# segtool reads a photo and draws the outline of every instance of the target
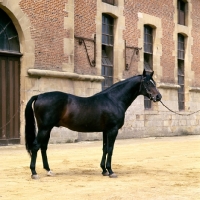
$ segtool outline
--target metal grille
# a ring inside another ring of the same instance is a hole
[[[19,103],[19,99],[20,71],[20,59],[16,57],[2,56],[0,54],[0,144],[7,145],[5,144],[11,143],[11,144],[15,143],[19,143],[20,139],[19,126],[19,110],[20,106]]]
[[[185,52],[184,47],[184,36],[180,34],[178,34],[178,59],[184,60],[184,56]]]
[[[103,0],[101,1],[109,4],[114,5],[115,1],[116,0]]]
[[[152,72],[153,68],[153,29],[149,26],[145,25],[144,28],[144,69],[149,72]],[[150,109],[152,108],[152,104],[150,99],[148,97],[144,97],[144,108],[146,109]]]
[[[152,107],[151,102],[148,97],[144,97],[144,105],[145,109],[151,109],[151,105]]]
[[[113,32],[114,20],[111,16],[107,15],[102,15],[102,44],[106,45],[113,46],[114,41],[113,40]]]
[[[180,86],[180,88],[178,90],[178,100],[179,110],[184,110],[185,104],[184,89],[184,61],[182,60],[178,60],[178,83]]]
[[[111,62],[107,56],[104,50],[102,52],[102,76],[105,78],[103,82],[102,83],[102,88],[103,90],[109,87],[113,84],[113,66]]]
[[[179,110],[184,110],[185,105],[184,90],[184,59],[185,55],[184,40],[184,36],[180,34],[178,34],[178,83],[180,86],[180,88],[178,90],[178,100]]]
[[[153,52],[153,33],[152,35],[153,30],[150,26],[146,26],[145,24],[144,29],[144,52],[147,53],[152,54]]]
[[[178,0],[177,4],[178,6],[178,24],[183,25],[185,25],[185,9],[186,5],[185,7],[186,3],[184,1],[180,0]]]
[[[113,42],[113,34],[114,20],[111,16],[104,14],[102,16],[102,76],[104,77],[104,81],[102,83],[102,90],[103,90],[109,87],[113,84]]]

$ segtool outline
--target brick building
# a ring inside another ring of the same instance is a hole
[[[148,1],[142,0],[17,0],[0,0],[0,144],[24,142],[24,108],[30,97],[40,93],[57,90],[81,96],[90,96],[115,83],[131,76],[141,74],[144,68],[149,71],[153,70],[157,86],[163,97],[163,102],[173,110],[186,114],[200,109],[200,67],[199,44],[198,46],[200,27],[200,2],[196,0],[154,0]],[[152,103],[143,96],[139,96],[127,111],[124,126],[119,132],[118,138],[123,138],[157,136],[166,136],[190,134],[199,134],[200,124],[200,113],[189,116],[181,116],[171,113],[159,103]],[[51,135],[51,142],[70,142],[81,140],[101,139],[101,133],[77,133],[64,128],[54,128]]]

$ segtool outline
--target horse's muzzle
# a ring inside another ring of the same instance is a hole
[[[162,97],[162,96],[163,95],[159,94],[157,95],[156,96],[156,101],[160,101]]]
[[[156,96],[152,96],[151,95],[150,100],[153,100],[153,102],[156,102],[161,100],[162,96],[161,94],[157,94]]]

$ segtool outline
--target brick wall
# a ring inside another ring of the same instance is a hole
[[[124,15],[125,15],[126,30],[124,32],[124,38],[127,42],[128,47],[129,46],[138,46],[138,37],[139,39],[141,34],[139,31],[137,27],[138,19],[138,12],[139,12],[155,16],[156,17],[162,18],[162,26],[165,31],[163,31],[162,44],[162,50],[161,65],[163,73],[162,81],[170,83],[174,83],[174,72],[175,60],[173,55],[172,57],[172,51],[174,50],[173,33],[174,29],[173,16],[175,11],[173,5],[173,0],[166,1],[164,0],[152,0],[151,3],[150,3],[145,0],[133,0],[135,1],[127,0],[129,1],[125,1]],[[137,67],[136,64],[135,67]]]
[[[64,17],[67,17],[68,13],[64,11],[67,0],[56,0],[46,1],[37,0],[33,1],[29,0],[20,0],[20,8],[26,13],[31,23],[31,32],[32,38],[35,42],[35,68],[57,70],[62,71],[62,63],[68,63],[68,57],[64,55],[63,38],[69,38],[69,32],[64,29]],[[173,39],[174,23],[173,18],[176,9],[173,4],[173,0],[166,1],[162,0],[152,0],[150,4],[143,0],[127,0],[124,5],[125,27],[123,39],[126,40],[127,46],[138,46],[138,38],[142,36],[137,26],[138,20],[138,12],[144,13],[162,18],[163,37],[162,35],[162,54],[161,58],[162,76],[162,82],[175,83],[174,74],[175,59],[172,54],[175,45]],[[96,32],[96,24],[97,2],[94,0],[74,0],[74,20],[75,18],[74,31],[74,35],[93,39]],[[199,65],[200,61],[198,40],[199,42],[200,16],[199,12],[200,6],[200,2],[197,0],[191,0],[192,6],[192,34],[193,40],[192,53],[193,57],[192,64],[192,70],[194,71],[195,77],[193,81],[193,86],[200,86],[200,82],[198,77],[200,77],[200,70]],[[84,45],[79,45],[78,39],[75,39],[74,56],[74,65],[75,72],[82,74],[89,74],[93,75],[97,74],[96,68],[92,68],[89,63]],[[91,61],[94,59],[94,43],[92,42],[86,41],[87,48],[89,57]],[[131,70],[123,72],[125,78],[138,73],[137,64],[133,62],[132,65]],[[130,50],[127,50],[127,62],[129,65],[131,56]]]
[[[97,10],[96,5],[96,0],[75,0],[74,3],[75,6],[74,11],[75,24],[74,25],[75,31],[74,29],[75,36],[77,36],[87,38],[94,39],[94,35],[96,32],[96,26],[95,19]],[[74,69],[76,73],[84,74],[88,74],[95,75],[96,73],[96,68],[90,66],[84,44],[80,45],[78,39],[75,39],[74,63]],[[85,41],[85,45],[86,45],[90,61],[94,60],[94,43],[91,41]]]
[[[31,23],[31,32],[32,38],[35,42],[35,68],[55,70],[62,70],[62,62],[68,62],[68,58],[64,55],[64,51],[63,38],[67,38],[69,33],[64,29],[64,18],[69,14],[64,11],[67,0],[53,0],[49,1],[45,0],[46,1],[38,0],[33,1],[31,0],[23,0],[19,3],[21,8],[28,17]]]
[[[200,27],[200,11],[199,13],[200,7],[200,1],[196,0],[192,0],[192,35],[193,39],[192,52],[193,58],[192,65],[192,69],[195,73],[195,79],[193,81],[193,86],[197,86],[200,87],[200,78],[199,80],[200,74],[200,50],[199,52],[200,47],[199,43],[200,39],[200,33],[199,35]]]

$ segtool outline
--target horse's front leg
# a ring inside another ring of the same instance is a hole
[[[102,159],[100,165],[103,171],[102,172],[103,177],[104,176],[108,176],[109,174],[107,171],[106,167],[106,163],[107,149],[107,136],[106,132],[103,132],[103,152]]]
[[[107,151],[108,155],[107,156],[106,169],[107,169],[109,173],[109,177],[111,178],[115,178],[118,176],[112,171],[111,160],[112,162],[112,157],[114,146],[115,140],[117,136],[118,132],[118,129],[113,129],[107,133]]]

